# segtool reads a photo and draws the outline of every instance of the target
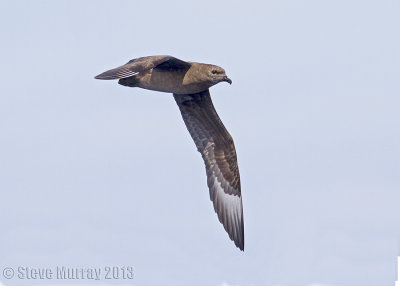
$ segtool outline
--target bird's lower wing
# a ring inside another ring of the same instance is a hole
[[[234,143],[232,138],[224,126],[215,110],[208,90],[199,93],[187,95],[178,95],[174,94],[175,99],[180,109],[185,124],[205,162],[207,177],[207,181],[210,193],[210,198],[213,202],[214,208],[220,221],[237,247],[244,250],[244,232],[243,211],[241,194],[240,179],[235,148]]]
[[[150,56],[146,57],[143,57],[131,60],[126,64],[116,68],[112,69],[100,74],[95,77],[97,79],[102,79],[107,80],[127,78],[147,71],[156,67],[161,69],[184,68],[190,66],[190,64],[186,62],[171,56]]]

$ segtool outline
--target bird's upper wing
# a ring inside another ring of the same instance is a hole
[[[158,68],[163,69],[182,68],[186,68],[191,65],[187,62],[183,61],[171,56],[150,56],[138,58],[131,60],[126,64],[116,68],[112,69],[100,74],[95,77],[97,79],[106,79],[104,80],[118,79],[130,77],[157,67]]]
[[[175,99],[179,107],[186,126],[205,162],[210,198],[213,202],[214,208],[220,221],[237,247],[244,250],[244,230],[243,213],[240,180],[236,153],[233,140],[223,124],[215,110],[208,90],[199,93],[187,95],[178,95],[174,94]]]

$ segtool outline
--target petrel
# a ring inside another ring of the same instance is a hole
[[[220,82],[233,83],[227,76],[224,69],[215,65],[183,61],[171,56],[149,56],[133,59],[124,65],[107,71],[94,78],[108,80],[119,79],[118,84],[130,87],[136,87],[163,92],[172,93],[179,108],[186,126],[198,150],[201,154],[205,164],[210,198],[220,221],[231,239],[240,250],[244,251],[244,222],[240,178],[236,153],[233,140],[220,119],[213,105],[208,88]]]

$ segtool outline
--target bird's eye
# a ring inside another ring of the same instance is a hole
[[[212,74],[217,74],[218,73],[217,70],[213,69],[215,70],[212,70]]]

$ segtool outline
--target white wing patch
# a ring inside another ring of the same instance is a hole
[[[106,80],[119,79],[126,78],[139,74],[139,72],[132,71],[128,68],[124,66],[117,68],[105,72],[95,77],[97,79],[102,79]]]
[[[214,172],[213,172],[209,179],[214,181],[209,183],[210,194],[210,198],[213,203],[214,209],[218,216],[219,220],[223,225],[229,236],[239,247],[243,248],[244,241],[243,240],[243,217],[242,200],[241,196],[225,193],[224,189],[221,185],[226,184],[230,186],[228,181],[220,182]]]

